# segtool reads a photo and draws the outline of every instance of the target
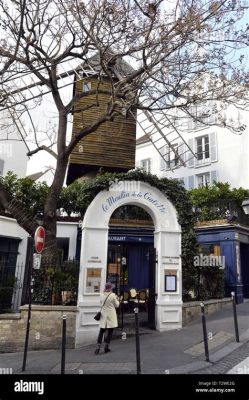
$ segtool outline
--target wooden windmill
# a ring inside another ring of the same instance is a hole
[[[83,138],[74,149],[70,156],[67,179],[68,185],[74,180],[83,176],[95,176],[99,170],[111,172],[126,172],[135,167],[136,127],[136,121],[133,115],[124,113],[117,116],[112,120],[104,123],[95,131]],[[73,116],[73,128],[72,135],[75,135],[81,129],[94,123],[98,117],[102,115],[109,99],[109,94],[103,94],[99,93],[81,98],[74,109]],[[101,91],[111,91],[111,84],[109,79],[106,75],[102,73],[100,59],[98,53],[88,61],[96,73],[96,75],[87,76],[82,71],[80,79],[75,79],[74,90],[75,95],[92,90]],[[125,76],[134,70],[124,61],[117,61],[118,65],[115,65],[121,75]],[[118,77],[114,75],[112,78],[114,82],[118,82]],[[85,112],[80,110],[88,107],[89,107]],[[83,65],[83,71],[87,67]]]

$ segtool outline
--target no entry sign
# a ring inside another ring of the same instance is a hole
[[[45,229],[41,226],[39,226],[36,230],[34,238],[35,245],[35,249],[37,253],[41,253],[43,251],[45,243]]]

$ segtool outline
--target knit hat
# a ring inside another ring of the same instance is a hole
[[[114,286],[111,282],[107,282],[105,285],[105,291],[111,291],[112,290]]]

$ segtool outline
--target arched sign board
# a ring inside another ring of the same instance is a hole
[[[35,252],[39,254],[42,253],[43,249],[44,249],[45,241],[45,229],[41,226],[40,226],[36,229],[34,237]]]
[[[93,317],[99,309],[99,294],[103,290],[106,279],[107,269],[107,255],[109,222],[113,213],[118,207],[129,204],[139,206],[149,213],[154,223],[154,245],[157,255],[157,264],[155,268],[155,289],[157,294],[156,307],[156,329],[160,331],[178,329],[182,327],[182,289],[181,266],[181,228],[178,223],[176,209],[166,196],[156,188],[142,181],[128,182],[120,182],[116,187],[111,187],[98,193],[86,211],[82,227],[82,237],[78,300],[78,311],[76,321],[76,346],[80,346],[85,343],[91,343],[96,337],[98,330],[98,325]]]

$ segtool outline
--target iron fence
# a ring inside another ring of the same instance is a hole
[[[28,304],[29,298],[29,286],[32,279],[32,304],[45,304],[50,305],[54,304],[75,305],[77,302],[79,273],[79,261],[73,260],[58,262],[50,258],[43,258],[40,269],[36,270],[32,269],[32,262],[28,263],[25,269],[25,265],[19,265],[15,266],[5,261],[0,261],[0,313],[18,312],[20,305]],[[30,276],[31,271],[33,277]]]
[[[11,265],[7,260],[1,260],[0,263],[0,313],[14,312],[18,311],[21,301],[22,294],[23,288],[23,281],[25,269],[24,265]]]
[[[224,219],[231,223],[238,223],[249,226],[249,219],[245,214],[241,205],[238,201],[232,200],[218,200],[220,201],[204,202],[198,206],[193,207],[194,214],[196,222],[209,221],[211,220]]]
[[[32,303],[37,304],[56,305],[60,304],[69,305],[76,305],[77,301],[79,272],[79,261],[74,260],[70,260],[58,263],[57,261],[50,258],[43,258],[40,270],[33,270],[32,274],[33,284]]]

